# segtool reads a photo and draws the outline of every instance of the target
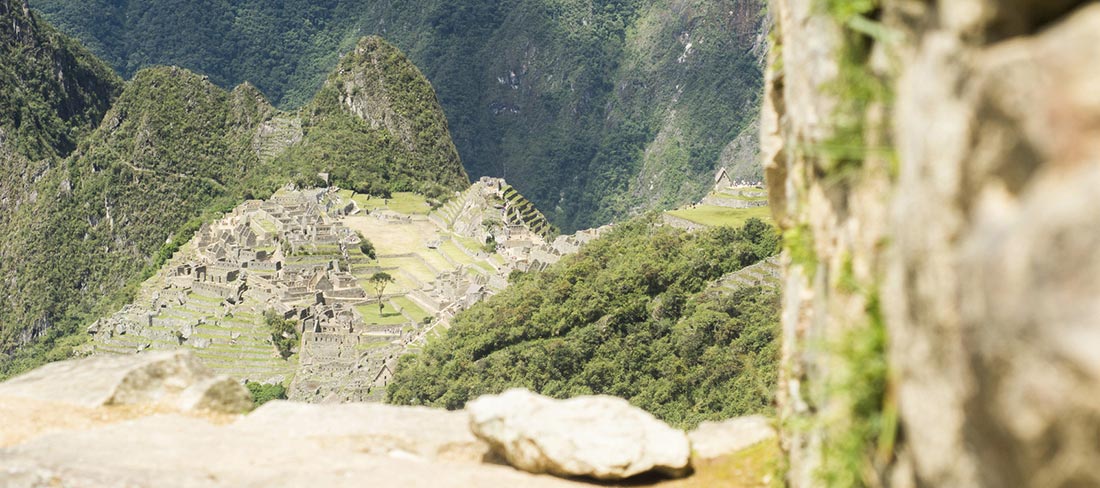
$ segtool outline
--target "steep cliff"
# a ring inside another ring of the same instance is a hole
[[[1100,425],[1096,308],[1100,271],[1095,188],[1100,179],[1100,110],[1095,93],[1100,93],[1100,5],[1081,1],[847,1],[775,0],[776,45],[771,54],[762,126],[767,182],[778,222],[785,228],[788,273],[783,324],[785,371],[780,390],[780,406],[788,424],[784,445],[790,455],[789,481],[794,486],[1088,486],[1100,483],[1095,434]]]

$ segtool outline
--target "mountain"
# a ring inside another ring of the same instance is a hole
[[[181,2],[177,0],[93,0],[89,1],[35,0],[33,6],[71,35],[77,36],[127,78],[150,64],[176,64],[205,74],[223,88],[250,81],[286,110],[306,105],[338,60],[364,34],[380,34],[408,53],[437,89],[466,169],[473,174],[505,177],[566,231],[597,225],[653,207],[669,208],[699,200],[709,188],[710,178],[719,166],[727,167],[734,179],[761,180],[755,138],[768,22],[760,0],[660,1],[435,0],[419,2],[370,2],[342,0],[263,2],[256,0]]]
[[[65,156],[75,148],[77,140],[95,127],[122,86],[122,81],[109,67],[94,57],[76,42],[64,36],[31,12],[26,2],[4,0],[0,5],[0,16],[6,20],[0,27],[0,86],[5,87],[0,92],[0,132],[3,136],[3,146],[34,160],[55,156]]]
[[[401,51],[377,37],[365,37],[340,62],[312,101],[301,112],[304,142],[290,147],[287,155],[277,159],[276,164],[294,168],[309,167],[330,172],[335,182],[365,192],[380,183],[392,191],[417,191],[435,197],[467,188],[469,181],[450,136],[446,119],[431,85]]]
[[[17,112],[0,130],[9,134],[2,142],[4,211],[0,223],[0,296],[7,298],[0,310],[0,376],[24,369],[45,359],[63,358],[80,339],[78,328],[130,301],[142,279],[152,275],[204,223],[247,198],[267,196],[289,181],[312,185],[324,179],[346,186],[365,185],[379,194],[408,189],[442,197],[469,185],[448,133],[445,118],[428,83],[398,50],[377,39],[365,39],[344,60],[314,101],[298,113],[284,113],[272,107],[255,87],[245,84],[226,92],[205,77],[177,67],[143,68],[124,86],[100,61],[35,17],[24,3],[6,0],[0,10],[6,31],[0,70],[6,77],[0,97],[17,100],[31,112]],[[387,123],[375,125],[359,107],[380,108]],[[341,92],[352,81],[375,89]],[[353,151],[373,155],[371,159],[348,157],[336,151]],[[27,62],[28,57],[54,60],[50,62]]]

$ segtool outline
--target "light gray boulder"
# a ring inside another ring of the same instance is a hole
[[[698,460],[709,460],[719,458],[742,450],[757,444],[777,437],[777,433],[767,417],[757,415],[731,419],[719,422],[703,422],[693,431],[688,434],[694,457]]]
[[[500,395],[483,396],[467,404],[471,431],[488,443],[495,452],[517,468],[534,473],[548,473],[561,476],[582,476],[605,480],[621,479],[652,471],[674,476],[682,476],[690,472],[690,450],[688,438],[682,431],[673,428],[646,412],[630,405],[626,400],[607,396],[587,396],[564,400],[556,400],[520,389],[512,389]]]
[[[319,439],[325,439],[326,448],[410,458],[459,462],[481,462],[491,456],[489,446],[469,432],[466,413],[423,407],[406,407],[369,403],[333,404],[321,405],[272,400],[232,425],[233,430],[244,436],[257,436],[274,431],[285,441],[301,444]]]
[[[185,411],[200,409],[225,413],[238,413],[246,411],[252,407],[251,395],[242,385],[227,377],[216,375],[202,364],[190,351],[179,350],[132,355],[101,356],[51,363],[0,384],[0,396],[20,397],[50,402],[65,403],[92,408],[111,405],[156,404]]]

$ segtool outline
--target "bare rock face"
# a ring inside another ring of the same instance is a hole
[[[688,434],[694,459],[703,460],[710,460],[720,458],[776,437],[777,433],[767,418],[762,416],[749,416],[718,422],[704,422]]]
[[[820,472],[831,473],[835,485],[859,482],[891,486],[1100,486],[1100,401],[1100,221],[1097,217],[1100,159],[1100,5],[1088,1],[976,0],[883,0],[856,19],[839,18],[809,0],[773,0],[780,49],[773,49],[761,135],[772,206],[788,234],[783,328],[785,369],[778,398],[782,414],[806,427],[784,431],[783,444],[791,457],[788,483],[796,487],[824,485]],[[835,87],[854,71],[862,81],[878,82],[886,96],[853,105],[854,94]],[[859,472],[837,473],[852,458],[831,448],[851,433],[862,438]],[[843,157],[816,148],[831,146],[854,109],[863,125],[838,142],[860,148]],[[850,28],[863,22],[874,34]]]
[[[389,456],[432,460],[479,463],[491,458],[489,446],[470,433],[466,413],[421,407],[402,407],[370,403],[334,404],[323,405],[278,401],[267,403],[236,423],[233,428],[243,435],[259,435],[271,432],[272,426],[279,425],[278,434],[288,442],[298,443],[325,438],[327,448]]]
[[[534,473],[549,473],[562,476],[583,476],[607,480],[621,479],[655,470],[675,477],[689,472],[690,450],[687,436],[622,399],[605,396],[589,396],[563,400],[552,399],[520,389],[513,389],[501,394],[480,397],[467,405],[471,431],[490,445],[494,451],[517,468]]]
[[[144,354],[119,356],[103,356],[52,363],[0,384],[0,396],[18,397],[48,402],[69,404],[89,408],[116,405],[154,404],[184,411],[201,410],[225,413],[238,413],[246,411],[252,407],[251,395],[240,383],[225,376],[218,376],[200,363],[191,352],[182,350]]]
[[[549,476],[535,476],[506,466],[464,462],[439,462],[400,452],[383,454],[370,450],[349,449],[348,441],[342,433],[327,428],[308,437],[282,435],[283,428],[302,417],[258,419],[246,428],[235,425],[219,426],[201,419],[172,414],[147,417],[88,430],[47,434],[14,447],[0,450],[0,485],[15,488],[65,486],[91,488],[131,487],[228,487],[299,486],[347,487],[378,486],[409,487],[449,487],[460,488],[473,486],[558,487],[579,486],[574,483]],[[350,434],[360,430],[362,424],[371,422],[370,417],[359,417],[346,425]],[[322,414],[331,406],[319,406],[314,414]],[[431,430],[423,430],[421,437],[432,437]]]

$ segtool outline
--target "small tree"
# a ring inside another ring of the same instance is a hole
[[[293,349],[299,345],[300,337],[295,321],[288,320],[273,310],[267,310],[264,314],[265,322],[271,334],[272,341],[284,359],[288,357],[293,353]]]
[[[367,239],[360,233],[359,236],[361,240],[359,247],[361,252],[370,259],[372,260],[376,259],[376,253],[375,248],[372,242]]]
[[[383,300],[384,292],[387,286],[395,281],[393,277],[387,273],[383,272],[377,272],[368,279],[368,282],[372,288],[378,300],[379,310],[379,314],[381,315],[384,309],[384,305]]]

